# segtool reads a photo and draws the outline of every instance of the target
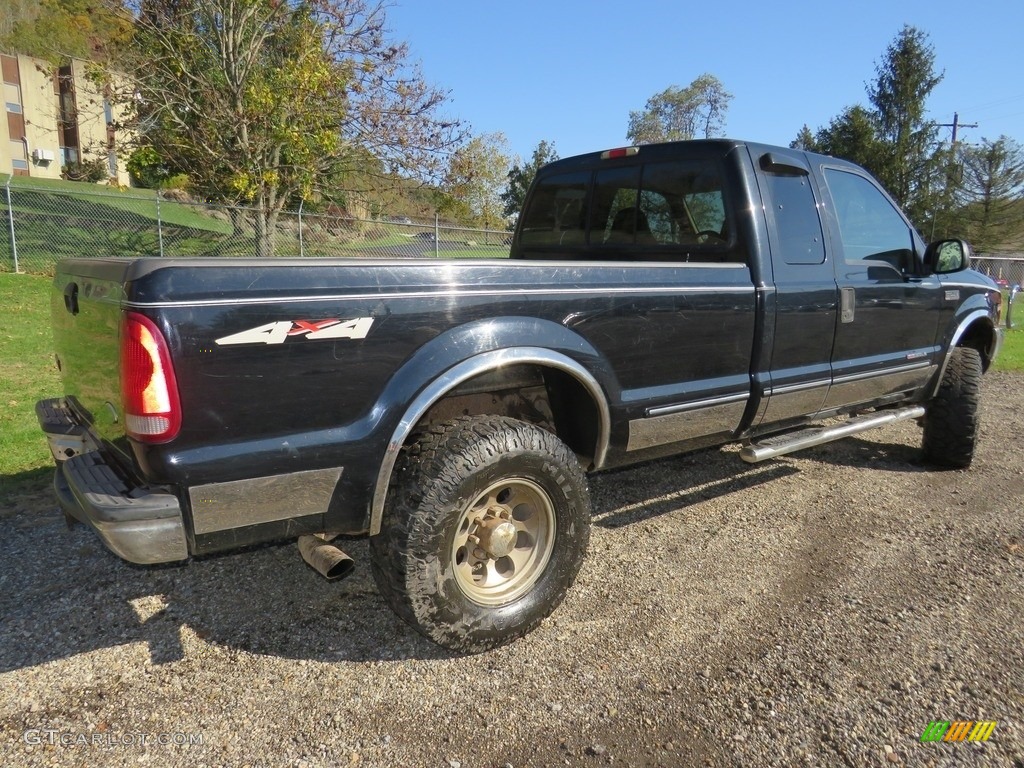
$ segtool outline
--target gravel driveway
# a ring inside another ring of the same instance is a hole
[[[565,604],[533,634],[507,648],[476,656],[453,656],[422,639],[387,610],[370,578],[364,541],[345,547],[357,561],[356,575],[338,585],[325,582],[302,562],[293,543],[197,561],[182,567],[138,568],[122,563],[81,526],[69,531],[44,490],[0,513],[0,766],[149,764],[154,766],[275,765],[528,766],[539,765],[973,765],[1024,766],[1024,462],[1020,435],[1024,375],[990,374],[985,377],[983,435],[975,466],[968,472],[929,472],[918,463],[919,428],[906,423],[753,467],[740,463],[736,445],[591,477],[596,522],[587,564]],[[922,743],[919,738],[931,721],[997,721],[986,743]]]

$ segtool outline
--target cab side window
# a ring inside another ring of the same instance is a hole
[[[902,272],[910,270],[913,262],[913,237],[912,230],[889,200],[867,179],[857,174],[835,169],[825,169],[825,178],[833,203],[846,263],[883,262]]]
[[[791,265],[812,265],[825,263],[824,239],[816,201],[807,174],[767,173],[765,177],[771,198],[771,213],[774,219],[778,242],[773,246],[778,248],[783,263]],[[773,258],[779,257],[773,253]]]

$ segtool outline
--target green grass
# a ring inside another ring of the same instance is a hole
[[[228,248],[251,254],[251,241],[245,238],[246,244],[237,243],[230,223],[187,205],[166,201],[157,204],[154,193],[146,190],[127,190],[84,183],[35,178],[11,184],[11,206],[13,210],[19,270],[48,275],[59,258],[78,256],[141,256],[159,254],[161,240],[165,253],[177,255],[216,255]],[[14,261],[6,226],[0,241],[0,271],[12,271]],[[7,219],[6,198],[0,198],[0,213]]]
[[[149,219],[151,223],[157,220],[156,192],[152,190],[136,189],[125,189],[103,185],[51,179],[11,177],[12,201],[16,216],[19,210],[30,211],[41,209],[45,214],[52,211],[47,199],[58,201],[58,209],[75,209],[75,205],[63,202],[71,200],[85,206],[99,206]],[[161,200],[159,207],[160,218],[166,225],[184,227],[221,234],[230,234],[232,230],[229,223],[205,215],[188,206],[171,201]],[[42,203],[33,200],[38,197],[43,198]]]
[[[0,274],[0,312],[5,319],[0,335],[0,505],[5,505],[8,494],[23,489],[27,484],[38,485],[41,478],[48,476],[53,463],[43,435],[35,418],[34,406],[37,400],[60,395],[61,388],[54,361],[50,316],[49,290],[50,282],[47,278],[27,275]]]
[[[492,259],[503,258],[508,258],[509,254],[507,248],[488,247],[481,247],[475,249],[455,250],[445,251],[441,254],[442,258]]]
[[[993,367],[994,370],[1009,371],[1024,371],[1024,327],[1018,327],[1013,329],[1006,330],[1002,349]],[[1024,317],[1015,318],[1017,326],[1024,326]],[[1020,302],[1022,307],[1016,308],[1024,316],[1024,302]]]

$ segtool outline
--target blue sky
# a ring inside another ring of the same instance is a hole
[[[728,110],[726,132],[730,137],[787,145],[805,123],[816,130],[851,104],[868,104],[864,85],[875,78],[875,66],[905,23],[927,31],[936,54],[936,68],[946,74],[927,102],[931,119],[949,124],[958,111],[961,123],[979,123],[978,129],[961,129],[959,139],[970,141],[1007,135],[1024,144],[1024,2],[1020,0],[930,0],[779,2],[690,2],[663,0],[563,0],[500,2],[461,0],[398,0],[387,12],[393,38],[407,41],[427,80],[450,93],[448,113],[468,122],[474,135],[499,131],[506,135],[512,153],[527,158],[541,139],[552,140],[561,156],[624,145],[629,111],[642,109],[647,98],[671,85],[685,86],[705,71],[717,76],[734,97]]]

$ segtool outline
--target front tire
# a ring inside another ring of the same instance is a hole
[[[590,504],[584,475],[574,455],[555,435],[533,425],[506,417],[466,417],[427,428],[403,451],[389,492],[380,534],[370,539],[372,571],[381,593],[398,615],[434,642],[453,650],[477,653],[506,643],[530,632],[561,603],[581,567],[589,539]]]
[[[977,439],[979,423],[980,383],[983,370],[980,353],[971,347],[957,347],[953,351],[938,391],[928,407],[924,423],[923,450],[925,460],[936,465],[949,468],[968,468],[972,462]]]

